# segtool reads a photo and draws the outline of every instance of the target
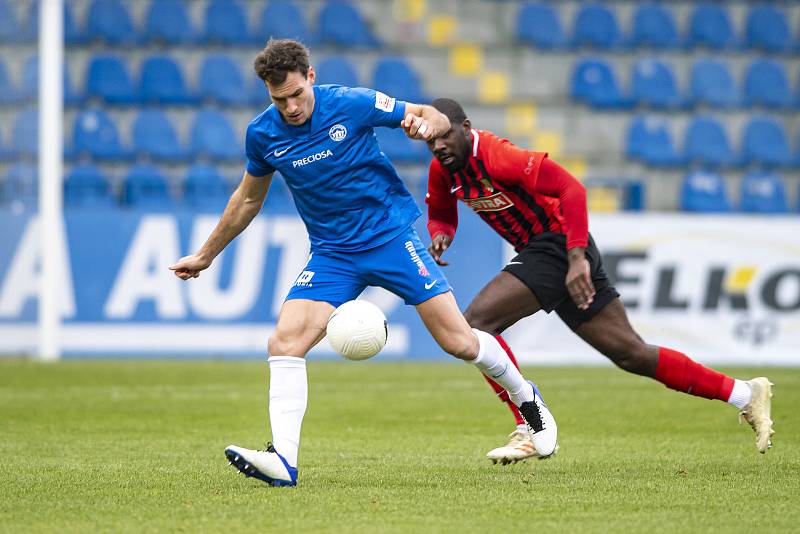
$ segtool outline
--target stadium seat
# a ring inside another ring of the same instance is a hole
[[[419,77],[412,66],[404,58],[397,56],[387,56],[379,59],[375,65],[373,87],[393,97],[415,103],[424,103],[428,101],[422,89]]]
[[[198,101],[188,90],[182,73],[177,63],[171,58],[167,56],[151,56],[142,64],[141,83],[141,97],[144,103],[163,104],[190,104]]]
[[[6,174],[5,179],[0,183],[1,191],[0,198],[5,205],[10,205],[16,208],[21,208],[29,210],[35,210],[38,205],[38,178],[37,167],[32,163],[19,162],[11,166]]]
[[[197,209],[209,209],[216,211],[223,210],[229,198],[225,181],[219,172],[215,167],[205,164],[196,164],[189,168],[183,183],[184,200],[187,205]]]
[[[350,87],[359,87],[358,76],[355,66],[345,56],[329,56],[320,62],[316,68],[316,83],[321,84],[337,84]]]
[[[633,16],[631,43],[636,46],[648,46],[659,49],[678,48],[680,43],[675,21],[672,12],[661,4],[648,2],[637,7]]]
[[[377,48],[381,43],[373,34],[357,7],[346,0],[328,0],[321,8],[318,15],[318,23],[320,38],[323,44],[347,47]]]
[[[203,110],[197,113],[192,127],[191,140],[191,148],[198,155],[205,155],[216,160],[241,161],[244,156],[244,150],[241,139],[244,135],[237,135],[226,116],[221,112],[214,110]]]
[[[562,23],[556,11],[553,7],[545,3],[526,3],[521,6],[517,18],[516,35],[519,42],[529,44],[541,49],[558,49],[566,47],[568,42]]]
[[[35,56],[31,56],[26,61],[23,68],[23,74],[22,93],[28,101],[35,101],[38,97],[38,79],[39,75],[38,66],[38,58]],[[73,88],[69,71],[69,62],[65,61],[63,65],[63,97],[65,105],[70,106],[79,105],[84,100],[81,96],[77,94]]]
[[[662,61],[654,59],[641,59],[634,64],[631,85],[631,96],[638,104],[658,108],[678,108],[686,103],[679,93],[673,69],[670,65]]]
[[[64,203],[67,208],[88,208],[111,207],[117,205],[112,193],[108,182],[102,172],[94,165],[83,164],[74,166],[66,176],[64,182]]]
[[[789,18],[786,12],[780,8],[768,5],[759,5],[751,8],[747,15],[745,26],[745,45],[749,48],[757,49],[769,52],[784,52],[789,50],[791,46],[791,35],[788,22]]]
[[[241,4],[236,0],[211,0],[205,11],[205,37],[210,43],[245,46],[250,44],[251,39],[248,29],[247,18]]]
[[[431,154],[423,143],[413,141],[407,137],[403,131],[399,128],[389,128],[379,127],[374,129],[377,138],[382,151],[393,163],[412,163],[423,164],[430,161]]]
[[[730,48],[735,45],[735,36],[729,12],[723,4],[703,3],[695,7],[690,16],[688,39],[691,46],[702,46],[714,49]]]
[[[138,37],[129,11],[120,0],[94,0],[89,7],[87,19],[87,32],[89,40],[98,39],[112,45],[124,45],[137,43]]]
[[[760,59],[752,62],[746,70],[744,86],[744,95],[745,103],[749,105],[761,105],[771,108],[789,108],[793,106],[793,100],[789,82],[786,71],[783,65],[777,61],[766,59]]]
[[[308,27],[304,14],[294,2],[287,0],[271,0],[264,8],[261,13],[259,32],[255,35],[257,44],[263,45],[269,38],[287,38],[296,39],[308,45],[314,45],[314,39]]]
[[[133,166],[126,176],[123,184],[125,204],[131,207],[148,210],[157,210],[170,209],[173,205],[172,198],[169,193],[169,189],[167,181],[163,174],[154,166],[145,164]]]
[[[260,109],[265,109],[272,103],[267,89],[263,81],[254,73],[246,78],[249,80],[248,91],[250,104],[257,106]]]
[[[190,155],[187,150],[183,149],[175,129],[168,116],[160,110],[144,110],[137,117],[133,125],[132,136],[133,149],[136,154],[142,154],[157,160],[176,162],[186,160]]]
[[[21,22],[17,16],[17,12],[12,3],[7,0],[0,0],[0,43],[19,43],[24,42],[25,36],[20,32]]]
[[[692,212],[731,212],[731,204],[726,191],[724,179],[719,174],[703,171],[693,171],[684,178],[681,188],[680,205],[682,210]]]
[[[640,161],[645,164],[660,167],[668,167],[682,164],[682,160],[678,155],[666,120],[655,116],[640,116],[634,117],[629,126],[626,137],[626,154],[629,158]]]
[[[690,97],[694,104],[704,104],[712,107],[721,108],[736,107],[740,102],[740,96],[732,74],[726,63],[711,59],[703,59],[695,62],[691,70]]]
[[[146,41],[152,43],[179,44],[192,43],[196,37],[192,23],[183,0],[153,0],[147,12],[144,36]]]
[[[35,158],[38,154],[38,113],[34,110],[26,110],[21,112],[17,115],[12,128],[11,145],[11,150],[15,157],[22,157]]]
[[[74,16],[72,6],[70,0],[63,3],[64,8],[63,13],[63,30],[64,40],[67,45],[76,45],[86,43],[87,37],[82,27],[78,25]],[[38,37],[39,0],[33,0],[29,7],[26,20],[26,32],[33,37]]]
[[[20,99],[20,94],[12,81],[5,63],[0,56],[0,105],[8,105],[17,103]]]
[[[75,118],[73,129],[73,148],[77,155],[86,154],[97,159],[108,160],[126,160],[131,154],[123,149],[119,137],[118,128],[110,116],[100,109],[91,109],[80,112]]]
[[[735,165],[737,161],[728,136],[722,124],[710,117],[696,117],[690,121],[687,127],[684,146],[684,156],[687,161],[700,163],[704,165],[713,167]]]
[[[742,137],[742,151],[745,162],[773,166],[783,166],[792,164],[793,160],[786,133],[782,125],[775,119],[764,116],[758,116],[752,118],[745,126]]]
[[[626,108],[632,106],[632,100],[622,94],[616,75],[609,63],[601,59],[582,59],[574,66],[571,82],[571,97],[596,108]]]
[[[0,133],[0,163],[10,160],[15,159],[13,151],[11,149],[10,145],[6,145],[4,137],[1,131]]]
[[[575,17],[574,28],[572,41],[575,46],[587,46],[592,48],[607,49],[618,47],[622,45],[622,39],[615,14],[605,5],[593,2],[581,5]]]
[[[222,105],[247,105],[250,96],[245,85],[244,79],[238,65],[229,57],[224,55],[209,55],[204,60],[201,66],[199,78],[199,89],[204,98],[208,98]]]
[[[744,212],[759,213],[785,213],[789,211],[787,196],[783,180],[775,174],[763,171],[752,171],[743,178],[741,185],[741,195],[740,210]]]
[[[95,56],[90,62],[87,72],[86,81],[87,93],[88,97],[97,97],[109,104],[127,105],[136,103],[140,100],[138,92],[132,80],[126,65],[118,56]]]

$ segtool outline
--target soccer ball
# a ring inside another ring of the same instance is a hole
[[[346,358],[352,360],[364,360],[374,356],[384,347],[388,337],[387,322],[384,313],[375,305],[365,300],[351,300],[340,305],[329,318],[327,326],[327,336],[333,349]]]

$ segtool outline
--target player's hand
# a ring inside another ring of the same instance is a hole
[[[595,291],[591,278],[590,265],[583,252],[580,248],[580,254],[570,254],[569,267],[566,279],[566,287],[572,299],[578,308],[585,311],[592,304]]]
[[[401,127],[409,138],[419,140],[426,140],[430,139],[432,132],[432,128],[423,117],[408,113],[404,119],[400,124]]]
[[[452,241],[450,237],[444,234],[438,234],[433,239],[431,244],[427,249],[437,264],[441,266],[448,266],[449,262],[442,260],[441,257]]]
[[[191,278],[197,278],[202,270],[204,270],[211,265],[211,261],[196,254],[182,257],[178,262],[168,267],[169,269],[174,271],[175,275],[183,280],[187,280]]]

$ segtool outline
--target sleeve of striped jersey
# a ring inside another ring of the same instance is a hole
[[[365,124],[372,127],[382,126],[386,127],[397,128],[404,117],[406,103],[375,90],[366,88],[345,88],[342,94],[349,102],[354,113],[354,117],[357,121],[361,121]]]
[[[246,169],[249,174],[256,177],[262,177],[273,173],[275,169],[268,163],[264,159],[265,152],[261,146],[258,139],[258,134],[252,125],[248,127],[246,134],[246,147],[247,165]]]
[[[491,144],[485,147],[486,153],[486,162],[490,175],[497,178],[510,185],[519,185],[533,189],[542,160],[546,157],[546,153],[530,151],[520,148],[506,139],[496,139]]]
[[[535,191],[541,194],[559,199],[561,210],[566,224],[567,250],[577,247],[586,247],[588,243],[588,218],[586,196],[586,191],[583,185],[566,170],[557,163],[549,159],[544,159],[540,166]]]
[[[428,221],[427,226],[431,239],[440,234],[445,234],[452,240],[455,236],[458,223],[457,200],[449,191],[444,172],[438,162],[434,159],[429,166],[428,188],[425,200],[428,207]]]

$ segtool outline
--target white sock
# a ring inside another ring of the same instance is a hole
[[[305,359],[291,356],[271,356],[268,360],[270,371],[269,410],[273,445],[292,467],[296,467],[298,454],[301,426],[307,404],[308,391]]]
[[[473,328],[479,340],[479,351],[477,356],[471,363],[475,364],[485,375],[491,378],[505,389],[509,394],[509,398],[518,406],[525,402],[532,401],[534,397],[533,388],[524,378],[495,337],[488,333]]]
[[[735,379],[734,386],[727,402],[733,405],[739,409],[743,409],[750,403],[752,396],[752,391],[750,385],[741,380]]]

